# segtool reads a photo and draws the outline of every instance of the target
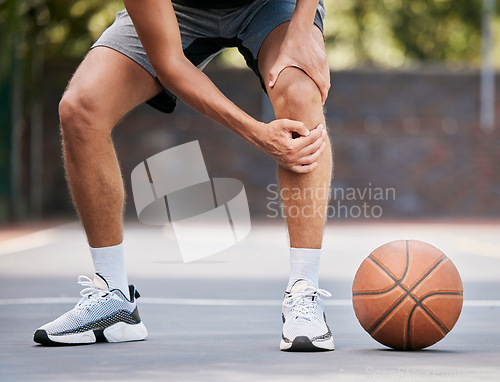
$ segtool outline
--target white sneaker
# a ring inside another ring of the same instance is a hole
[[[284,296],[282,311],[283,326],[282,339],[280,345],[280,349],[284,351],[315,352],[313,351],[329,351],[334,350],[334,344],[331,332],[326,322],[326,317],[324,313],[324,306],[321,300],[321,296],[329,297],[331,294],[310,284],[305,280],[298,280],[293,285],[290,292],[286,292]]]
[[[82,297],[75,307],[55,320],[40,327],[34,334],[34,341],[43,345],[84,344],[99,342],[118,342],[144,340],[147,336],[147,331],[139,316],[135,300],[140,296],[133,285],[129,285],[130,298],[126,297],[121,291],[117,289],[110,291],[107,283],[100,275],[95,274],[93,280],[85,276],[79,276],[78,283],[85,287],[80,293]]]

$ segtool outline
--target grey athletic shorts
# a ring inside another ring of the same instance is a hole
[[[227,47],[237,47],[239,51],[244,57],[248,66],[255,72],[260,79],[262,86],[265,90],[263,80],[259,72],[257,62],[258,53],[265,39],[274,28],[281,24],[290,20],[295,7],[295,0],[256,0],[248,5],[233,9],[197,9],[182,4],[182,0],[172,0],[180,29],[184,54],[198,68],[203,69],[210,60]],[[138,37],[132,22],[126,10],[117,13],[114,23],[102,34],[92,47],[103,46],[111,48],[125,55],[139,64],[156,79],[158,79]],[[170,113],[175,109],[177,98],[162,85],[163,91],[146,103],[163,112]],[[323,21],[325,14],[323,0],[319,2],[315,18],[315,25],[323,32]]]

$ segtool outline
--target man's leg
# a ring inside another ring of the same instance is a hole
[[[129,288],[126,273],[122,237],[122,213],[124,201],[123,181],[111,137],[111,132],[116,123],[130,110],[158,94],[161,89],[152,76],[132,60],[114,50],[103,47],[97,47],[90,51],[74,75],[60,103],[59,108],[66,173],[74,203],[86,232],[96,272],[93,280],[80,276],[79,283],[83,286],[85,295],[73,310],[38,329],[34,335],[34,341],[44,345],[61,344],[80,344],[101,341],[115,342],[141,340],[147,336],[147,331],[139,316],[135,302],[136,294],[134,287]]]
[[[283,314],[284,323],[283,336],[280,346],[281,350],[302,351],[334,350],[331,333],[323,317],[320,295],[328,295],[328,292],[318,289],[318,276],[322,242],[332,171],[332,153],[328,136],[325,136],[326,146],[318,160],[318,166],[312,172],[305,174],[298,174],[280,167],[278,175],[290,240],[290,277],[285,296]],[[301,121],[311,130],[322,124],[326,128],[320,92],[315,83],[301,69],[290,67],[282,71],[274,87],[267,89],[277,118],[284,118]],[[288,27],[288,22],[274,29],[266,39],[259,53],[259,69],[265,83],[269,82],[268,74],[278,55],[280,47]],[[315,36],[323,45],[320,29],[314,28]]]
[[[321,248],[327,203],[332,173],[332,153],[327,135],[326,138],[327,145],[319,159],[317,168],[308,174],[298,174],[280,167],[278,176],[281,189],[284,197],[283,201],[287,219],[291,247],[317,249]],[[274,88],[267,89],[277,117],[303,121],[310,130],[321,124],[326,127],[320,93],[315,83],[304,72],[297,68],[291,67],[282,71]],[[264,78],[264,82],[268,83],[267,75],[278,54],[280,45],[288,26],[288,22],[276,28],[266,39],[259,54],[259,69]],[[319,29],[315,29],[316,36],[322,43],[322,36]]]
[[[122,213],[124,202],[124,187],[118,162],[111,138],[111,132],[116,123],[129,111],[159,93],[161,88],[151,75],[129,58],[114,50],[104,47],[97,47],[89,52],[71,80],[59,106],[66,173],[74,203],[79,214],[86,233],[96,272],[106,280],[110,289],[118,289],[128,295],[128,283],[125,266],[125,257],[122,239]]]
[[[59,107],[66,174],[75,206],[79,214],[91,247],[106,247],[122,243],[122,213],[124,202],[124,189],[119,165],[111,138],[111,131],[120,119],[133,108],[153,97],[161,91],[159,84],[140,66],[119,52],[105,47],[97,47],[90,51],[73,76],[62,98]]]

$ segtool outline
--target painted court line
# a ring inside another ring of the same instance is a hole
[[[230,299],[188,299],[166,298],[141,298],[140,304],[155,305],[173,305],[196,306],[281,306],[282,300],[242,300]],[[29,298],[7,299],[0,299],[0,305],[33,305],[40,304],[44,305],[57,304],[75,304],[79,299],[64,297],[52,297],[48,298]],[[464,307],[500,307],[500,300],[464,300]],[[334,300],[328,300],[324,301],[325,305],[330,306],[351,306],[353,302],[349,299],[338,299]]]

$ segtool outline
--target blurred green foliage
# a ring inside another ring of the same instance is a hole
[[[335,67],[349,67],[368,64],[387,67],[401,67],[424,61],[459,63],[470,66],[476,66],[480,63],[481,47],[481,22],[482,0],[357,0],[326,0],[328,15],[325,31],[326,40],[330,62]]]
[[[96,0],[0,0],[0,34],[2,38],[2,45],[11,43],[19,36],[24,37],[21,42],[22,46],[18,47],[23,51],[28,50],[30,44],[34,43],[45,46],[46,57],[79,58],[86,53],[91,44],[113,20],[116,12],[123,8],[123,2],[119,0],[102,1]]]
[[[330,64],[336,68],[345,68],[362,65],[373,65],[385,67],[402,67],[426,60],[477,66],[480,60],[480,50],[481,0],[325,0],[327,15],[325,26],[325,36]],[[117,11],[123,8],[122,0],[0,0],[0,33],[3,53],[11,51],[9,45],[20,44],[17,48],[17,54],[22,56],[29,53],[30,46],[34,43],[44,46],[45,58],[81,58],[104,29],[111,24]],[[222,63],[239,65],[242,61],[232,51],[220,58]],[[2,54],[0,59],[4,68],[9,58]]]

